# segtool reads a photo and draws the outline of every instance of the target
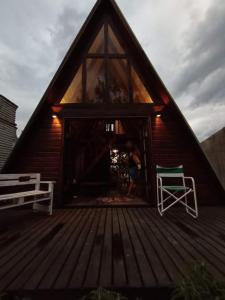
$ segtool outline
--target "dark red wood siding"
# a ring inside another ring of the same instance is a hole
[[[186,176],[194,176],[196,183],[197,193],[199,204],[219,204],[222,200],[222,192],[217,180],[199,146],[197,141],[196,141],[185,123],[180,116],[171,110],[168,110],[163,113],[161,118],[153,117],[152,120],[152,156],[153,167],[154,169],[156,164],[164,166],[176,166],[181,164],[184,165],[185,173]]]
[[[58,119],[52,119],[50,114],[44,113],[43,112],[41,121],[37,121],[34,125],[29,135],[24,142],[24,143],[14,157],[6,171],[12,173],[41,173],[41,179],[44,180],[56,181],[55,188],[55,198],[57,202],[61,200],[59,198],[60,190],[61,168],[62,150],[63,128],[62,121]]]
[[[152,182],[154,187],[153,191],[154,199],[156,194],[155,185],[155,174],[154,169],[156,164],[167,166],[174,166],[183,164],[186,176],[194,176],[197,186],[197,193],[199,204],[210,204],[214,205],[219,204],[223,201],[223,196],[218,182],[199,146],[184,121],[181,116],[172,110],[168,109],[163,113],[161,118],[152,117],[151,131],[152,141],[151,145],[152,165]],[[41,114],[41,121],[36,122],[23,144],[12,159],[6,171],[9,173],[35,172],[41,174],[43,180],[51,180],[56,181],[55,190],[55,204],[63,203],[63,197],[60,191],[62,177],[63,141],[63,120],[52,119],[50,114],[46,112]],[[150,203],[155,206],[155,199]]]

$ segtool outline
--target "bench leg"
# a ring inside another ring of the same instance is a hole
[[[33,206],[33,211],[37,211],[49,213],[47,214],[52,215],[53,209],[53,189],[50,189],[49,192],[50,192],[49,195],[49,200],[45,200],[50,202],[49,203],[48,205],[44,205],[39,203],[34,203]],[[37,199],[37,197],[34,197],[34,199]]]
[[[23,204],[24,202],[24,197],[20,197],[22,198],[18,198],[17,203],[18,204]]]
[[[53,207],[52,209],[53,200],[52,195],[50,200],[49,207],[49,214],[51,217],[52,213]]]
[[[50,197],[49,210],[49,215],[52,215],[53,209],[53,192],[51,192]]]
[[[44,212],[49,214],[50,216],[51,214],[51,212],[50,205],[45,205],[47,206],[38,203],[34,203],[33,206],[33,210],[36,211]]]
[[[33,205],[33,209],[35,212],[38,211],[46,212],[46,209],[47,205],[46,207],[37,203],[34,203]]]

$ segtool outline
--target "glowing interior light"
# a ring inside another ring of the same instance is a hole
[[[118,153],[120,151],[117,149],[113,149],[112,152],[114,153]]]
[[[57,118],[57,117],[54,113],[52,116],[53,119]]]
[[[161,117],[161,114],[157,114],[156,117],[159,118]]]

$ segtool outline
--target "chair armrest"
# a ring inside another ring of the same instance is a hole
[[[162,186],[162,177],[161,177],[157,175],[157,186],[158,184],[158,180],[160,182],[160,186]]]
[[[186,179],[191,181],[192,183],[193,188],[195,188],[195,181],[193,177],[184,177],[184,180],[186,180]]]
[[[194,178],[192,177],[186,177],[185,175],[184,179],[189,179],[194,182]]]

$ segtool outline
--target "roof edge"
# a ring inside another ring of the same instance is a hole
[[[2,99],[9,103],[11,105],[17,108],[18,108],[18,105],[17,105],[13,102],[4,96],[5,95],[0,94],[0,99]]]

